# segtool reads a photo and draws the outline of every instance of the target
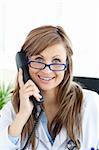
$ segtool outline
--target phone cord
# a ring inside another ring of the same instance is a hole
[[[34,133],[35,133],[36,128],[38,124],[38,123],[43,111],[42,107],[39,114],[40,115],[35,116],[35,120],[33,128],[30,134],[29,135],[27,140],[24,146],[21,150],[25,150],[26,149],[31,138],[33,134]]]

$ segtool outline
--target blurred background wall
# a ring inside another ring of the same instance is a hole
[[[73,56],[74,66],[74,75],[81,76],[98,77],[99,79],[99,14],[99,1],[97,0],[42,0],[0,0],[0,79],[1,81],[5,81],[6,83],[13,82],[16,78],[17,71],[15,62],[15,58],[16,52],[20,50],[21,47],[24,42],[25,38],[30,30],[41,25],[62,25],[65,30],[70,38],[72,42],[74,54]]]

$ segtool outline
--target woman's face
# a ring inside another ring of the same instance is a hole
[[[50,70],[50,68],[48,66],[46,67],[42,70],[33,68],[29,66],[29,72],[31,77],[36,84],[37,84],[39,88],[45,91],[48,90],[46,91],[57,88],[58,86],[62,81],[64,77],[65,70],[59,71],[54,71]],[[52,63],[59,64],[66,64],[66,50],[63,45],[64,44],[58,44],[54,45],[45,49],[38,55],[33,56],[29,59],[32,61],[41,62],[47,64],[54,64]]]

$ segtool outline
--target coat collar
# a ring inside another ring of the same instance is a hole
[[[48,147],[51,147],[51,144],[48,138],[44,129],[41,121],[40,120],[38,127],[36,131],[36,136],[37,140],[39,140],[45,145]],[[57,146],[57,148],[61,146],[59,145],[61,145],[66,141],[67,137],[66,129],[63,127],[58,135],[56,136],[53,146],[54,147],[56,148]]]

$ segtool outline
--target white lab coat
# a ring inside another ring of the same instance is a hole
[[[81,145],[81,149],[79,150],[89,150],[93,147],[96,150],[99,148],[99,96],[97,93],[87,90],[83,90],[84,94],[84,98],[83,113],[83,139],[80,139]],[[15,114],[14,110],[10,101],[3,107],[3,108],[0,113],[0,149],[5,150],[13,150],[20,149],[20,139],[17,145],[15,145],[9,140],[8,133],[8,127],[12,122],[14,119],[16,114]],[[36,143],[37,149],[35,150],[66,150],[65,144],[66,146],[66,142],[67,136],[66,131],[63,127],[62,129],[58,135],[56,137],[53,145],[53,147],[49,141],[45,131],[42,125],[41,120],[36,131]],[[31,150],[31,146],[26,148],[28,149],[26,150]]]

